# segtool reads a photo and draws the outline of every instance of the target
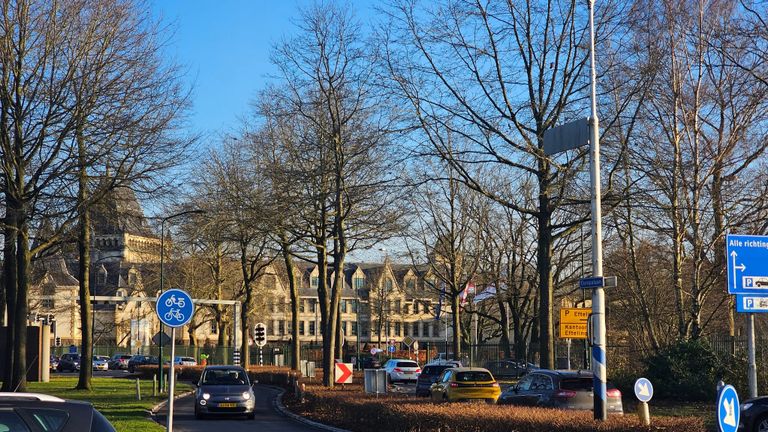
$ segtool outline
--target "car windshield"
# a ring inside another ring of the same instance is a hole
[[[560,388],[564,390],[593,390],[593,378],[584,378],[565,378],[561,380],[560,384]]]
[[[242,370],[232,369],[210,369],[205,372],[202,380],[202,384],[207,385],[244,385],[248,383],[247,377]]]
[[[465,382],[470,381],[492,381],[493,379],[489,372],[481,371],[469,371],[467,372],[458,372],[456,375],[456,381],[461,381]]]
[[[422,374],[423,375],[438,375],[443,372],[446,368],[447,369],[451,367],[446,365],[447,366],[427,366],[423,369]]]
[[[414,362],[404,361],[400,361],[402,362],[397,362],[396,366],[398,367],[417,368],[418,368],[418,364]]]

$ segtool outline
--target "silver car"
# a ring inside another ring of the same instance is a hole
[[[195,397],[195,416],[198,420],[210,414],[233,415],[245,415],[249,419],[255,419],[255,397],[252,386],[246,372],[242,367],[234,366],[207,366],[203,371],[197,386]]]
[[[390,359],[384,364],[383,368],[386,370],[389,381],[393,383],[400,381],[416,381],[421,372],[421,369],[416,361],[408,359]]]

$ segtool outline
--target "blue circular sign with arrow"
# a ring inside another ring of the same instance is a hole
[[[186,324],[191,320],[194,310],[194,306],[193,301],[190,295],[184,291],[179,289],[171,289],[164,292],[158,297],[156,305],[156,312],[160,321],[164,324],[170,327],[180,327]]]
[[[737,432],[740,418],[740,409],[738,396],[736,391],[732,385],[725,385],[719,393],[717,409],[719,430],[722,432]]]
[[[637,398],[642,402],[649,402],[653,395],[653,387],[651,383],[648,379],[644,378],[639,378],[634,385],[634,391]]]

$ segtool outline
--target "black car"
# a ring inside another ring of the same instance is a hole
[[[739,430],[746,432],[768,432],[768,396],[745,400],[740,406],[740,413]]]
[[[433,383],[435,383],[444,370],[455,367],[453,364],[437,364],[435,365],[426,365],[422,370],[417,380],[415,392],[416,396],[430,396],[430,388]]]
[[[484,365],[484,368],[489,370],[496,379],[517,379],[536,368],[534,364],[512,360],[500,360],[488,362]]]
[[[241,366],[207,366],[203,371],[197,385],[194,410],[196,419],[200,419],[209,414],[245,415],[249,419],[255,419],[255,396],[250,381],[246,372]]]
[[[364,357],[360,359],[361,365],[361,369],[377,369],[381,368],[381,364],[378,359],[377,359],[373,357]]]
[[[127,370],[131,373],[135,372],[138,366],[149,365],[158,365],[159,360],[157,356],[135,355],[128,360],[127,366]]]
[[[80,370],[80,364],[81,360],[80,358],[80,354],[74,353],[64,353],[61,357],[57,366],[57,371],[61,372],[65,371],[74,372]]]
[[[114,428],[105,417],[88,402],[66,400],[44,394],[24,393],[0,393],[0,431],[41,432],[55,431],[60,432],[115,432]]]
[[[593,410],[593,373],[588,371],[568,371],[537,369],[522,377],[517,384],[505,390],[498,399],[498,404],[507,404],[577,410]],[[607,412],[614,414],[623,414],[623,407],[621,393],[612,383],[607,382]]]

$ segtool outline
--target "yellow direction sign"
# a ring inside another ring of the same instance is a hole
[[[587,324],[588,318],[592,310],[588,308],[562,308],[560,311],[560,338],[567,339],[587,339]]]

